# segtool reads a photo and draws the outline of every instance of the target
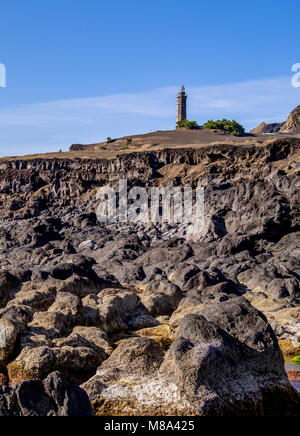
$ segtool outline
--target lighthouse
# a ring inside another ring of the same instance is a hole
[[[177,97],[177,122],[180,122],[187,119],[187,95],[185,89],[186,88],[182,85]]]

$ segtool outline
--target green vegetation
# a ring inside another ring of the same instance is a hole
[[[294,364],[300,364],[300,356],[298,356],[296,357],[292,360],[293,365]]]
[[[108,149],[104,146],[100,147],[101,150],[106,150]]]
[[[242,136],[245,134],[245,130],[243,126],[238,123],[234,120],[231,121],[226,119],[215,121],[209,120],[205,125],[204,123],[204,128],[213,129],[219,129],[227,132],[232,134],[236,136]]]
[[[106,143],[107,141],[107,145],[108,144],[112,143],[112,138],[110,137],[108,137]]]
[[[128,150],[132,144],[133,141],[131,137],[128,137],[126,141],[126,145],[120,149],[121,151],[126,150]]]
[[[177,122],[177,128],[186,128],[191,130],[195,130],[200,128],[200,127],[196,121],[190,121],[185,119],[179,122]]]

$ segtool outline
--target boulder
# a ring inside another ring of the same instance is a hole
[[[49,375],[54,370],[62,372],[68,379],[77,383],[81,383],[89,379],[96,371],[99,365],[103,362],[104,358],[109,357],[102,351],[96,351],[82,342],[73,346],[62,344],[57,344],[61,346],[52,348],[45,346],[36,347],[32,348],[28,347],[23,349],[20,355],[12,362],[7,365],[8,376],[11,383],[18,383],[24,381],[36,379],[43,379]]]
[[[9,302],[8,306],[20,306],[22,305],[27,306],[37,311],[42,311],[47,310],[52,305],[55,300],[56,294],[56,286],[51,284],[39,283],[26,282],[22,286],[20,290],[16,295],[14,299]]]
[[[184,295],[180,288],[174,284],[166,280],[167,281],[153,281],[148,284],[145,289],[141,296],[141,301],[148,310],[152,316],[156,317],[158,316],[171,315],[177,308]]]
[[[175,335],[176,339],[168,352],[160,369],[160,373],[178,386],[180,391],[181,401],[189,403],[190,411],[200,415],[297,415],[300,411],[300,398],[290,385],[285,372],[283,358],[280,351],[276,337],[265,317],[254,308],[243,298],[233,298],[223,303],[216,303],[202,308],[198,314],[191,314],[184,317],[181,321]]]
[[[28,327],[33,328],[37,331],[51,339],[56,338],[68,333],[69,329],[68,321],[67,316],[60,312],[36,312],[33,317],[32,321],[28,325]]]
[[[132,291],[121,289],[105,289],[96,296],[92,296],[83,300],[84,314],[85,321],[87,325],[91,325],[91,323],[99,327],[107,333],[116,332],[129,329],[137,329],[155,326],[157,323],[147,310],[142,304],[137,294]]]
[[[85,277],[76,275],[72,275],[71,277],[66,280],[61,282],[61,283],[57,288],[58,291],[63,292],[71,293],[82,299],[87,296],[93,294],[97,294],[102,290],[102,285],[100,281],[98,281],[96,277],[92,278]]]
[[[103,381],[118,380],[125,380],[128,378],[137,378],[137,379],[146,375],[151,375],[155,373],[162,363],[164,354],[161,348],[157,342],[149,338],[143,337],[145,338],[135,338],[129,339],[121,343],[108,359],[104,362],[98,370],[97,374]]]
[[[105,332],[98,328],[94,327],[75,327],[71,334],[67,338],[57,339],[53,341],[56,347],[61,348],[66,346],[75,347],[73,348],[81,347],[85,347],[93,349],[97,353],[99,357],[102,361],[106,360],[113,351],[113,349],[107,336]]]
[[[209,286],[204,289],[201,288],[198,290],[189,291],[186,297],[181,300],[177,309],[173,312],[169,321],[169,324],[172,331],[176,330],[179,325],[181,319],[186,315],[199,312],[205,304],[210,304],[214,302],[222,302],[226,301],[230,298],[238,295],[235,285],[229,282],[224,282],[213,286]]]
[[[83,315],[83,306],[81,301],[79,297],[71,293],[65,292],[58,292],[54,303],[49,307],[48,312],[53,313],[60,313],[65,316],[66,322],[68,329],[70,329],[77,325],[81,324],[81,322]]]
[[[156,374],[163,360],[164,355],[163,351],[157,342],[149,338],[139,338],[129,339],[121,343],[106,362],[104,362],[98,370],[96,375],[81,387],[87,392],[95,412],[99,416],[150,416],[162,416],[167,414],[167,407],[165,407],[165,401],[170,406],[175,415],[176,405],[176,392],[173,392],[173,387],[168,385],[164,381],[157,378]]]
[[[21,282],[14,276],[7,271],[3,271],[1,272],[0,273],[0,308],[4,308],[6,305],[9,299],[10,295],[16,292],[19,288],[21,284]]]
[[[0,416],[42,416],[93,416],[93,412],[87,394],[79,387],[68,383],[60,373],[56,372],[50,374],[44,382],[40,380],[34,380],[20,383],[14,386],[3,388],[0,385]]]
[[[200,273],[200,269],[196,265],[190,264],[179,264],[176,268],[174,272],[169,276],[169,280],[184,290],[188,290],[185,287],[188,281],[193,277]]]
[[[7,361],[13,352],[18,335],[26,329],[31,320],[33,316],[33,311],[29,307],[25,306],[11,306],[7,308],[0,311],[0,326],[1,332],[0,355],[0,363]]]

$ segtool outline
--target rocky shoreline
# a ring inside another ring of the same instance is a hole
[[[172,149],[132,153],[108,159],[22,159],[0,161],[0,361],[0,416],[45,415],[137,415],[200,416],[205,415],[300,416],[300,397],[287,378],[282,351],[287,355],[297,355],[300,347],[300,214],[298,189],[300,185],[300,139],[283,138],[252,145],[212,145],[195,149]],[[205,229],[197,239],[188,239],[184,224],[101,224],[96,219],[96,190],[103,185],[115,186],[121,178],[126,178],[130,187],[201,185],[205,187]],[[33,409],[28,400],[28,390],[44,400],[44,410]],[[292,382],[297,374],[289,375]]]

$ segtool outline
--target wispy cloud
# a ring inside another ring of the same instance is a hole
[[[104,140],[108,136],[115,137],[154,130],[170,129],[174,128],[176,113],[176,87],[167,87],[146,92],[48,102],[0,109],[0,155],[20,154],[47,151],[55,151],[60,148],[66,149],[72,143],[86,143]],[[210,118],[234,118],[243,124],[249,129],[263,121],[268,122],[282,121],[286,119],[289,113],[300,101],[300,90],[292,87],[290,77],[282,77],[271,79],[236,83],[214,86],[188,87],[189,101],[189,118],[198,120],[201,124]]]

